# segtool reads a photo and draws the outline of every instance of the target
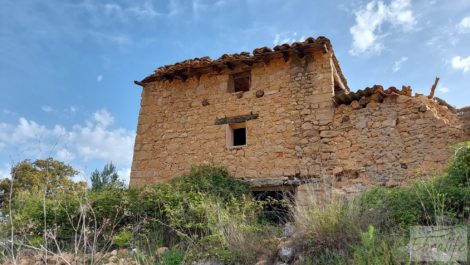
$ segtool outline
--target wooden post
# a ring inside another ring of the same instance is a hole
[[[435,81],[431,89],[430,96],[429,94],[428,98],[431,99],[434,97],[435,91],[436,88],[440,78],[438,77],[436,77]]]

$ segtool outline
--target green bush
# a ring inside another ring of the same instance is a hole
[[[113,237],[113,243],[120,248],[127,247],[130,245],[131,241],[133,236],[131,231],[122,231]]]
[[[157,265],[178,265],[183,264],[184,259],[186,254],[176,249],[172,249],[164,253],[160,258],[157,263]]]
[[[383,235],[379,235],[375,227],[371,225],[366,232],[362,233],[360,242],[353,247],[353,260],[351,264],[359,265],[378,264],[384,265],[403,264],[407,264],[408,257],[407,256],[404,240],[401,238],[395,238],[392,236],[388,235],[388,239],[385,239]]]
[[[350,203],[340,202],[333,202],[326,205],[317,205],[313,203],[308,207],[302,207],[296,211],[296,224],[301,236],[300,241],[303,248],[302,253],[307,256],[302,264],[410,264],[404,252],[408,237],[409,227],[415,225],[442,225],[469,224],[470,200],[470,143],[464,143],[456,147],[455,157],[449,165],[447,172],[440,176],[424,181],[412,181],[405,187],[388,188],[378,187],[362,194]]]
[[[275,229],[266,229],[258,222],[259,204],[252,199],[248,185],[231,177],[224,168],[205,166],[196,166],[189,173],[161,184],[150,185],[140,189],[105,189],[97,191],[66,192],[51,194],[45,198],[40,192],[20,192],[15,198],[13,210],[15,230],[18,237],[27,237],[38,246],[46,243],[35,239],[41,238],[45,227],[50,230],[62,251],[75,248],[74,243],[83,238],[84,226],[86,231],[86,237],[92,241],[86,243],[86,249],[91,244],[97,249],[107,249],[115,247],[134,247],[153,256],[155,247],[163,245],[172,248],[177,245],[179,249],[190,248],[193,259],[206,258],[217,258],[229,264],[243,263],[248,260],[252,262],[257,254],[264,252],[266,247],[273,245],[266,242],[263,246],[258,243],[266,235],[266,231],[279,231]],[[44,225],[44,209],[46,209],[46,225]],[[7,237],[10,230],[2,229]],[[48,242],[48,246],[53,248],[57,245]],[[176,260],[176,251],[170,260]]]

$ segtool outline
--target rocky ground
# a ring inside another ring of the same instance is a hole
[[[5,265],[41,265],[45,264],[64,265],[98,264],[109,265],[135,265],[139,264],[136,260],[132,252],[126,249],[122,249],[118,250],[114,250],[108,253],[97,253],[93,256],[93,260],[90,256],[77,255],[69,253],[62,253],[62,255],[49,255],[46,257],[43,252],[25,250],[20,252],[20,253],[16,258],[16,262],[8,260],[2,264]]]
[[[89,256],[77,255],[69,253],[62,253],[62,255],[55,255],[51,254],[46,257],[42,251],[30,250],[22,250],[16,258],[16,262],[9,260],[5,261],[2,265],[42,265],[46,264],[57,265],[87,265],[91,264],[108,265],[136,265],[140,264],[137,257],[138,255],[132,250],[124,248],[123,249],[115,250],[105,253],[98,252],[93,257]],[[284,228],[283,237],[277,248],[275,255],[269,258],[261,258],[253,265],[277,265],[298,264],[303,258],[298,256],[295,250],[294,237],[294,227],[288,222]],[[202,261],[193,262],[192,265],[225,265],[221,262],[216,260],[200,260]],[[167,247],[161,247],[156,249],[155,253],[155,257],[159,257],[169,250]],[[155,264],[156,261],[151,258],[142,264]]]

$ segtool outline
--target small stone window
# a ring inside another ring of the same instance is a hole
[[[245,122],[241,123],[237,123],[229,124],[227,126],[227,147],[242,147],[246,145],[247,141],[247,133],[246,126]]]
[[[251,80],[251,75],[250,71],[245,71],[247,72],[244,72],[233,74],[230,77],[229,87],[229,91],[233,93],[240,92],[245,92],[250,90]]]

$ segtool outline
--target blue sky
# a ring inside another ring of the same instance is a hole
[[[128,178],[138,114],[141,88],[133,84],[133,80],[140,80],[159,66],[206,55],[216,58],[225,53],[251,51],[255,48],[324,35],[331,39],[337,57],[351,89],[355,90],[376,84],[387,86],[411,85],[415,92],[427,94],[437,74],[442,79],[436,95],[459,107],[470,105],[470,0],[354,0],[350,1],[290,0],[123,0],[119,1],[105,0],[0,0],[0,176],[7,176],[11,164],[27,158],[33,159],[51,156],[69,163],[82,172],[80,178],[86,179],[95,168],[102,168],[106,162],[113,161],[118,167],[123,178]]]

